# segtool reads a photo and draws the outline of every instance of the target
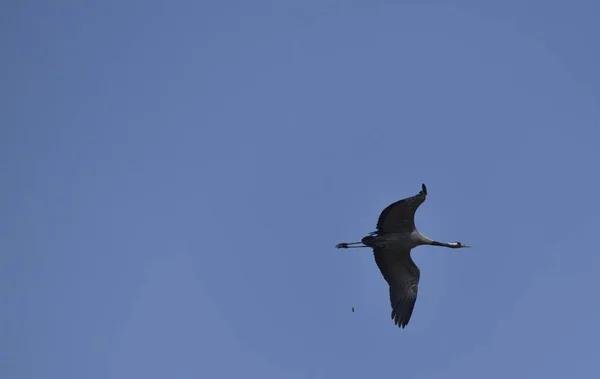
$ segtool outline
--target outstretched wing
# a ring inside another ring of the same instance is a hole
[[[404,328],[408,323],[411,317],[415,304],[417,296],[420,271],[410,256],[410,250],[395,250],[383,248],[374,248],[374,254],[375,260],[384,278],[390,286],[390,298],[392,310],[391,316],[395,324],[399,327]]]
[[[380,215],[377,224],[377,231],[380,233],[387,233],[397,231],[403,228],[411,228],[415,227],[414,220],[415,213],[418,208],[426,199],[427,191],[425,184],[422,184],[422,189],[417,195],[397,201],[384,209]]]

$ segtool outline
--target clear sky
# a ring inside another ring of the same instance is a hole
[[[252,378],[595,378],[600,372],[600,252],[596,243],[600,224],[600,46],[599,1],[400,2],[390,1],[25,1],[12,0],[0,5],[0,174],[0,377],[8,379]],[[434,239],[472,244],[473,249],[457,250],[422,246],[412,252],[421,272],[420,292],[410,324],[403,330],[392,325],[387,287],[368,249],[335,250],[339,241],[357,240],[373,230],[380,211],[393,201],[416,194],[426,182],[430,194],[415,218],[420,231]]]

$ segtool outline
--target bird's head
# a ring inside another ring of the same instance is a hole
[[[452,243],[453,247],[458,248],[469,248],[472,246],[467,245],[457,241],[457,242]]]

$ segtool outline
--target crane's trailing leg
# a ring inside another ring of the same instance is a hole
[[[369,236],[365,237],[360,241],[362,242],[355,242],[347,243],[343,242],[336,245],[336,248],[357,248],[370,247],[374,247],[376,242],[376,237],[373,235],[376,233],[371,233]],[[352,245],[361,245],[359,246],[350,246]]]
[[[351,245],[355,245],[362,244],[362,242],[355,242],[349,243],[341,242],[343,243],[338,243],[336,246],[336,248],[355,248],[368,247],[366,246],[349,246]]]

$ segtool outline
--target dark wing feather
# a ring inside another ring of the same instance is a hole
[[[397,231],[403,228],[415,228],[414,216],[417,209],[426,200],[427,190],[425,184],[422,184],[422,189],[417,195],[397,201],[384,209],[380,215],[377,224],[377,229],[378,233],[387,233]]]
[[[374,248],[374,254],[375,260],[384,278],[390,286],[390,298],[392,310],[391,316],[395,324],[403,328],[407,325],[411,317],[415,304],[418,292],[418,286],[420,275],[420,271],[410,256],[410,250],[401,251],[382,248]]]

